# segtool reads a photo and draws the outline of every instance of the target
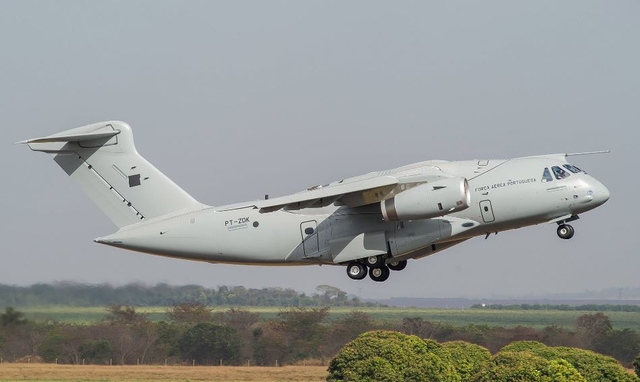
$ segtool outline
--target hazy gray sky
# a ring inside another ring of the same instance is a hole
[[[308,292],[325,282],[364,297],[409,296],[485,296],[568,292],[640,285],[640,266],[637,193],[640,188],[637,145],[640,139],[640,1],[459,2],[287,1],[172,2],[150,1],[94,2],[3,1],[0,16],[0,117],[3,134],[0,167],[2,173],[0,283],[21,284],[62,280],[120,283],[129,282],[290,287]],[[12,143],[111,118],[122,120],[133,126],[138,151],[202,203],[218,205],[292,193],[315,184],[428,159],[505,158],[547,153],[612,149],[611,155],[579,157],[574,161],[610,188],[612,200],[575,222],[576,236],[568,242],[557,238],[554,225],[543,225],[471,240],[435,256],[416,261],[384,283],[348,280],[343,267],[253,267],[207,264],[161,258],[94,244],[91,239],[116,231],[112,224],[48,156]]]

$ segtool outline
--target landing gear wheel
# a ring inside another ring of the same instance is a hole
[[[383,266],[375,268],[370,268],[369,271],[369,275],[372,280],[378,282],[382,282],[387,280],[390,274],[389,268],[387,266],[383,265]]]
[[[347,273],[350,278],[354,280],[361,280],[366,277],[367,273],[367,269],[366,266],[360,263],[356,262],[352,262],[347,265]]]
[[[573,227],[570,225],[563,224],[558,227],[557,232],[558,236],[563,239],[571,239],[574,235],[575,231]]]
[[[378,268],[384,265],[384,258],[380,255],[376,256],[370,256],[364,259],[367,266],[371,268]]]
[[[404,269],[407,265],[407,260],[403,260],[401,261],[397,261],[388,263],[387,265],[390,270],[396,271],[400,271]]]

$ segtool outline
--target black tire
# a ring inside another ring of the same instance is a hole
[[[390,273],[389,269],[387,266],[383,265],[383,266],[375,268],[370,268],[369,271],[369,276],[373,281],[380,282],[386,281],[389,277]]]
[[[346,266],[347,273],[350,278],[354,280],[361,280],[366,277],[367,273],[367,269],[365,265],[361,263],[357,262],[351,262]]]
[[[574,228],[570,225],[562,224],[558,227],[557,232],[558,236],[563,239],[570,239],[574,236],[575,232]]]
[[[380,255],[376,256],[371,256],[364,258],[364,261],[366,265],[370,268],[377,268],[383,265],[384,265],[384,258]]]
[[[390,270],[396,271],[400,271],[404,269],[407,265],[407,260],[400,260],[402,261],[397,261],[388,263],[387,265]]]

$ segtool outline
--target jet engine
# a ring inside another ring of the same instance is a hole
[[[401,221],[427,219],[444,215],[463,210],[469,207],[470,201],[470,193],[467,180],[466,178],[456,177],[423,184],[417,186],[402,192],[389,199],[381,201],[381,209],[384,219],[388,221]]]

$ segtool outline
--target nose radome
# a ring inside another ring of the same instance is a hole
[[[597,181],[596,180],[596,184],[594,186],[594,199],[598,205],[600,205],[606,202],[610,197],[610,191],[601,183]]]

